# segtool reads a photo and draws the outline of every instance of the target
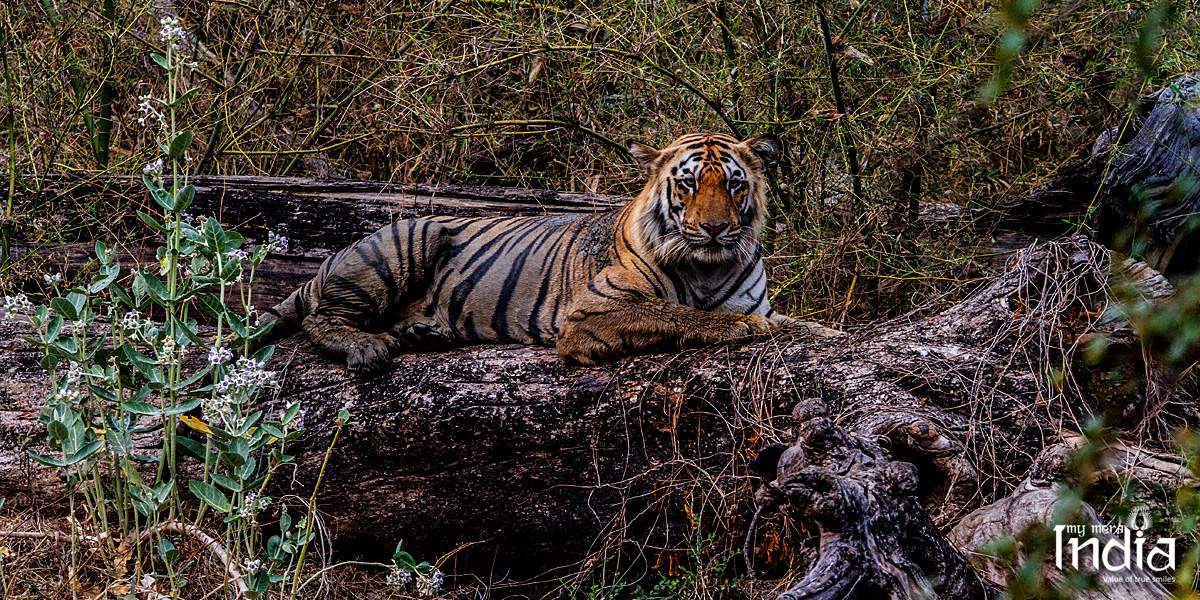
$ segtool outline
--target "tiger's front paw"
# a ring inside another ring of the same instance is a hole
[[[556,350],[560,357],[568,364],[587,366],[596,365],[612,357],[611,349],[596,336],[592,334],[577,332],[560,334],[556,344]]]
[[[782,324],[772,319],[759,315],[744,315],[729,328],[726,335],[728,339],[734,339],[767,334],[776,332],[780,329]]]
[[[360,372],[372,372],[381,370],[390,363],[392,349],[397,345],[393,337],[385,334],[381,335],[362,333],[355,335],[345,343],[347,365],[350,370]]]

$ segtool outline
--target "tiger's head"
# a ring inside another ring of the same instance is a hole
[[[766,211],[766,165],[781,152],[783,145],[779,138],[769,134],[742,141],[723,134],[690,134],[679,138],[662,150],[636,141],[628,142],[629,151],[647,175],[648,184],[633,203],[642,240],[663,265],[680,266],[698,263],[708,267],[750,261],[758,245]]]

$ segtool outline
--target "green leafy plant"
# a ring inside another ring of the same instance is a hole
[[[266,597],[273,585],[293,598],[300,589],[299,579],[308,546],[315,537],[316,488],[303,517],[294,524],[286,506],[279,507],[279,534],[265,537],[258,519],[273,503],[264,493],[275,471],[294,460],[285,447],[304,433],[304,412],[296,402],[271,416],[259,406],[276,383],[275,373],[265,368],[274,346],[255,347],[271,325],[257,326],[253,297],[255,270],[270,252],[286,249],[286,239],[270,233],[267,242],[250,249],[241,235],[225,229],[215,218],[193,219],[184,212],[195,198],[195,187],[188,182],[193,131],[179,129],[177,109],[197,94],[198,88],[179,90],[188,61],[178,51],[184,31],[176,19],[161,20],[166,53],[150,55],[166,76],[165,97],[142,96],[140,122],[160,131],[162,157],[144,167],[142,182],[162,213],[137,212],[140,221],[164,239],[153,268],[139,267],[124,278],[115,252],[102,242],[95,243],[95,272],[90,282],[67,285],[60,274],[44,278],[53,292],[44,304],[35,304],[23,294],[4,297],[5,318],[27,321],[34,332],[24,338],[42,351],[41,366],[50,374],[50,391],[38,419],[44,425],[49,454],[29,450],[30,458],[64,475],[72,516],[82,501],[84,518],[71,518],[72,550],[86,542],[97,546],[112,575],[136,585],[146,576],[165,579],[173,593],[186,585],[179,550],[169,533],[199,538],[225,564],[227,583],[246,598]],[[442,586],[442,572],[398,549],[393,565],[380,565],[415,576],[418,592],[431,596]],[[157,454],[142,454],[134,440],[156,434],[163,440]],[[180,462],[191,458],[201,465],[200,478],[180,481]],[[219,542],[199,527],[210,514],[225,529]],[[121,567],[132,547],[140,557],[151,548],[150,561],[139,560],[133,574]],[[216,328],[203,336],[194,312],[199,310]],[[351,416],[342,410],[330,452]],[[180,423],[195,431],[194,438],[182,434]],[[146,563],[166,574],[141,572]],[[183,487],[199,502],[185,502]]]

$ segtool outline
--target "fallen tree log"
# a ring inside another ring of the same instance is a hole
[[[738,547],[752,512],[748,461],[766,444],[791,442],[797,434],[788,413],[801,400],[819,398],[838,427],[886,446],[889,460],[915,465],[915,486],[887,492],[920,503],[939,527],[955,523],[966,512],[1005,496],[1028,472],[1040,450],[1059,441],[1090,415],[1108,412],[1139,420],[1142,394],[1112,391],[1110,372],[1089,367],[1097,386],[1075,375],[1072,350],[1083,335],[1104,332],[1114,350],[1131,341],[1122,323],[1105,319],[1110,264],[1106,250],[1079,237],[1029,248],[1017,255],[1007,271],[946,312],[886,322],[859,334],[821,338],[804,326],[766,341],[634,358],[594,368],[566,367],[550,348],[487,346],[401,356],[387,373],[361,378],[318,352],[300,335],[282,342],[271,365],[283,379],[274,406],[298,400],[307,412],[308,433],[288,448],[299,457],[294,472],[277,478],[276,498],[308,497],[342,409],[350,410],[353,420],[332,456],[318,502],[337,548],[350,554],[385,551],[401,538],[412,551],[431,555],[455,551],[458,571],[507,569],[525,576],[550,568],[615,560],[618,571],[634,578],[655,566],[686,565],[696,540],[712,535],[713,552]],[[44,436],[35,418],[47,388],[37,352],[20,340],[18,327],[5,323],[0,330],[0,366],[8,375],[0,385],[0,495],[23,507],[60,499],[51,472],[33,465],[23,452],[42,449]],[[756,562],[780,576],[790,559],[753,550]],[[1136,270],[1148,294],[1170,289],[1155,272]],[[138,441],[150,453],[159,443],[149,434]],[[767,523],[764,535],[783,536],[778,524]],[[1118,372],[1127,382],[1139,376],[1136,368]],[[1052,383],[1044,375],[1057,369],[1065,379]],[[1169,417],[1196,422],[1194,413]]]

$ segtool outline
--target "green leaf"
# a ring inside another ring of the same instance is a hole
[[[114,264],[101,266],[94,282],[88,287],[88,294],[95,294],[107,288],[110,284],[114,282],[119,275],[120,271],[120,266]]]
[[[273,425],[267,423],[262,425],[262,429],[272,436],[279,439],[283,439],[287,436],[282,431]]]
[[[155,53],[151,53],[150,56],[152,60],[162,68],[167,70],[171,69],[166,58],[159,54]]]
[[[186,321],[181,320],[176,317],[172,316],[171,320],[176,326],[176,331],[181,331],[188,340],[202,348],[208,344],[199,336],[195,328],[195,321],[190,319]]]
[[[67,319],[73,321],[78,319],[78,312],[73,304],[65,298],[57,297],[50,300],[50,307],[57,313]]]
[[[267,345],[257,350],[252,356],[252,358],[260,363],[265,363],[271,359],[275,350],[275,345]]]
[[[299,401],[290,405],[286,408],[281,420],[282,424],[290,424],[295,418],[301,409]]]
[[[282,549],[282,539],[277,535],[269,537],[266,546],[267,557],[274,561],[281,561],[286,557],[286,553]]]
[[[57,339],[64,323],[64,320],[62,316],[56,315],[50,322],[47,327],[47,330],[45,338],[52,343]]]
[[[167,564],[173,564],[178,560],[180,553],[175,547],[167,538],[164,537],[159,539],[157,547],[159,555]]]
[[[102,241],[96,240],[94,247],[98,260],[105,265],[110,264],[114,254],[110,254],[106,245]]]
[[[44,465],[50,466],[61,467],[67,466],[66,462],[61,460],[55,459],[38,453],[31,450],[27,450],[27,454],[36,461]]]
[[[61,421],[53,420],[47,425],[48,432],[51,438],[60,442],[66,440],[69,436],[69,431],[65,425]]]
[[[246,328],[242,322],[241,317],[230,312],[231,313],[227,313],[228,320],[228,324],[233,332],[241,338],[245,339],[248,333]]]
[[[133,306],[140,305],[148,293],[148,288],[142,271],[138,271],[135,275],[131,288],[131,290],[136,300]]]
[[[193,201],[195,197],[195,188],[191,183],[182,188],[175,197],[175,210],[182,211],[187,209]]]
[[[253,427],[257,424],[258,420],[262,418],[263,412],[261,411],[257,411],[245,419],[241,426],[237,428],[237,430],[233,432],[234,435],[240,438],[246,434]],[[244,455],[248,456],[248,452]]]
[[[214,472],[210,474],[213,481],[219,485],[233,492],[241,492],[243,488],[240,483],[232,478],[222,474]]]
[[[173,416],[183,414],[195,409],[197,407],[203,402],[203,398],[195,398],[164,410],[163,414],[167,416]]]
[[[244,245],[244,237],[235,231],[226,231],[224,234],[224,238],[222,242],[222,248],[225,250],[239,248]]]
[[[219,489],[212,485],[198,480],[191,480],[189,483],[189,488],[194,495],[209,505],[214,509],[221,513],[229,513],[231,508],[229,499]]]
[[[153,198],[165,211],[172,211],[174,208],[174,198],[172,194],[162,189],[154,189],[150,191]]]
[[[188,90],[178,97],[176,99],[173,103],[169,103],[170,106],[177,106],[185,102],[199,92],[201,88],[198,86],[192,88]]]
[[[118,284],[113,284],[108,288],[110,293],[120,302],[130,308],[134,308],[136,305],[122,286]]]
[[[65,465],[68,466],[75,464],[87,458],[98,451],[103,445],[103,440],[94,440],[81,448],[65,461]]]
[[[194,440],[180,435],[175,438],[180,450],[185,454],[200,461],[205,461],[206,446]],[[210,453],[213,460],[216,460],[216,453]]]
[[[117,402],[117,397],[108,390],[94,384],[88,384],[88,388],[95,394],[102,399],[109,402]]]
[[[221,461],[235,468],[242,466],[245,462],[245,458],[235,453],[227,452],[222,452],[219,456]],[[240,438],[232,438],[236,440]]]
[[[170,158],[175,159],[181,158],[193,141],[194,133],[189,130],[181,133],[171,140],[168,154]]]
[[[160,233],[166,234],[170,232],[166,227],[161,224],[152,216],[138,209],[137,214],[141,221],[152,229]]]
[[[270,584],[270,579],[269,574],[265,569],[260,569],[246,577],[246,582],[248,589],[245,594],[247,598],[256,599],[262,596],[267,590]]]
[[[56,367],[60,360],[58,356],[50,354],[45,356],[39,361],[39,365],[46,371],[53,371]]]
[[[127,343],[122,345],[122,350],[129,361],[134,367],[138,371],[148,378],[153,380],[153,370],[157,363],[153,360],[145,356],[131,345]]]
[[[222,305],[219,297],[212,293],[205,293],[197,297],[197,302],[200,308],[206,313],[214,317],[225,313],[225,307]]]
[[[130,400],[121,403],[122,408],[128,412],[140,415],[151,416],[155,416],[160,414],[161,410],[160,408],[151,404],[144,402]]]
[[[56,341],[52,344],[52,348],[64,354],[65,357],[69,358],[73,358],[77,355],[78,347],[74,339],[64,338]]]
[[[142,278],[152,298],[157,302],[164,304],[168,303],[171,299],[170,293],[166,286],[155,276],[146,272],[142,272]]]

